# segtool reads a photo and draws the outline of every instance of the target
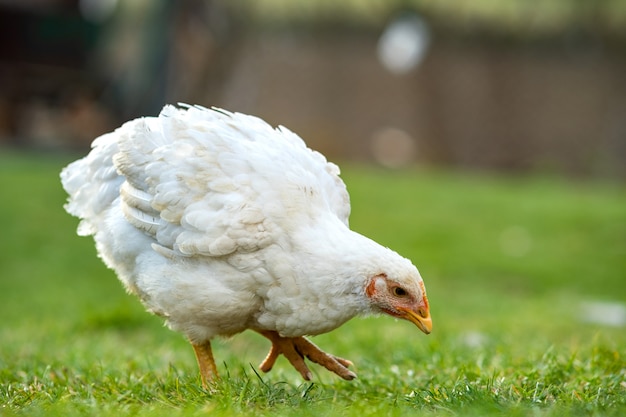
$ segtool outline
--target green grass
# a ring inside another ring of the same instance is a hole
[[[281,359],[271,374],[258,374],[256,368],[270,347],[262,337],[247,332],[214,345],[222,380],[212,393],[201,389],[193,354],[183,337],[164,328],[159,319],[144,312],[136,299],[126,295],[112,273],[97,259],[92,240],[75,236],[76,221],[61,209],[65,196],[58,181],[58,172],[72,157],[3,153],[0,162],[0,415],[47,415],[162,416],[192,415],[319,416],[419,415],[506,416],[622,415],[626,413],[626,329],[587,322],[584,304],[593,301],[626,302],[626,193],[623,185],[601,182],[575,182],[543,177],[509,178],[463,173],[376,170],[358,166],[344,167],[344,175],[353,199],[352,227],[413,259],[425,279],[432,308],[434,333],[426,337],[410,324],[383,317],[355,319],[334,332],[314,338],[323,349],[354,361],[359,378],[347,383],[312,365],[315,382],[305,382]]]

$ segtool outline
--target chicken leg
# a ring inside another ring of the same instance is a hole
[[[304,337],[282,337],[275,331],[257,331],[262,335],[267,338],[272,342],[272,348],[260,366],[261,371],[267,372],[271,370],[277,358],[280,354],[284,355],[305,380],[310,380],[312,375],[304,361],[304,357],[322,366],[346,380],[351,380],[356,378],[356,374],[346,368],[353,364],[348,360],[328,354],[320,349],[314,344]]]
[[[192,344],[196,357],[200,371],[203,388],[207,388],[209,383],[210,384],[218,378],[218,374],[211,347],[210,341],[207,341],[201,344]]]

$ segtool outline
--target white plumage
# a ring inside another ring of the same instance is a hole
[[[217,376],[209,342],[214,336],[232,335],[250,328],[272,340],[273,348],[260,369],[269,370],[282,352],[307,380],[311,376],[302,359],[303,355],[347,379],[354,378],[346,360],[326,354],[301,336],[329,332],[356,315],[385,313],[412,321],[428,334],[431,324],[422,278],[410,261],[348,228],[349,198],[337,166],[328,162],[320,153],[310,150],[298,136],[282,126],[275,129],[256,117],[214,109],[166,106],[158,117],[138,118],[95,140],[89,155],[69,165],[60,173],[63,185],[70,197],[65,209],[81,219],[78,234],[94,236],[99,256],[114,270],[129,292],[137,295],[151,313],[164,317],[171,328],[186,335],[194,347],[204,382]]]

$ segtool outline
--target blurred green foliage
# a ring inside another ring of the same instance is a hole
[[[579,32],[590,31],[613,36],[626,36],[626,2],[619,0],[588,1],[584,0],[548,0],[538,1],[516,0],[481,0],[469,1],[447,0],[351,0],[341,1],[325,0],[299,1],[283,0],[243,0],[234,4],[251,17],[263,22],[275,24],[284,24],[288,22],[341,22],[349,24],[379,27],[385,24],[390,17],[399,12],[412,10],[427,16],[430,22],[451,31],[472,32],[489,32],[526,37],[548,36],[568,32],[575,34]]]

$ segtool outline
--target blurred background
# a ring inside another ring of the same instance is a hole
[[[12,147],[85,150],[95,137],[134,117],[157,114],[165,103],[187,102],[255,114],[274,124],[284,124],[333,160],[374,162],[391,168],[417,164],[497,171],[554,173],[577,177],[626,178],[626,1],[546,0],[537,3],[524,0],[439,0],[299,0],[0,0],[0,149]]]
[[[603,402],[601,394],[622,405],[626,396],[626,121],[626,0],[0,0],[0,342],[0,402],[34,404],[36,414],[51,414],[35,407],[73,394],[66,381],[75,381],[77,410],[114,410],[80,387],[92,376],[97,390],[112,391],[105,383],[127,373],[142,385],[146,375],[156,375],[156,390],[179,369],[193,382],[198,370],[186,340],[162,328],[162,319],[146,314],[138,301],[127,295],[98,258],[92,241],[75,235],[77,220],[62,210],[67,197],[57,176],[64,165],[86,153],[93,139],[132,118],[157,114],[165,103],[186,102],[258,115],[273,125],[283,124],[341,166],[354,209],[349,222],[354,229],[413,260],[425,278],[436,328],[429,338],[416,338],[417,330],[385,318],[349,321],[344,329],[317,337],[315,342],[359,363],[364,405],[385,395],[397,402],[399,389],[386,378],[400,371],[407,384],[467,400],[455,381],[480,381],[501,414],[497,382],[515,407],[523,400],[535,407],[538,387],[566,381],[548,395],[582,404],[580,416]],[[216,343],[216,357],[238,375],[267,351],[267,341],[250,331],[231,341]],[[283,360],[271,377],[302,382]],[[134,404],[122,386],[121,408]],[[447,414],[456,412],[441,402]]]

